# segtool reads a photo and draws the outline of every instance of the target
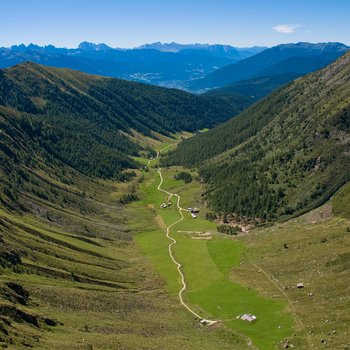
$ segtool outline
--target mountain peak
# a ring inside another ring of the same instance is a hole
[[[293,43],[281,44],[274,47],[280,49],[287,49],[291,48],[298,49],[310,49],[316,51],[329,51],[340,50],[338,51],[344,50],[344,51],[349,49],[349,47],[342,43],[338,42],[324,42],[313,44],[315,43],[305,42],[300,42],[296,43]]]
[[[103,43],[96,44],[91,42],[83,41],[85,42],[81,42],[78,47],[80,50],[87,51],[105,51],[113,49],[107,45]]]

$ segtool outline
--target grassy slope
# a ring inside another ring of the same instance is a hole
[[[156,215],[168,224],[179,218],[173,207],[164,211],[157,208],[164,198],[156,189],[160,179],[152,172],[144,173],[145,177],[141,185],[141,201],[133,203],[127,211],[115,202],[122,192],[128,192],[133,184],[96,181],[68,172],[68,178],[75,177],[74,183],[62,183],[57,173],[44,169],[35,176],[38,186],[46,190],[54,185],[63,188],[69,200],[63,205],[53,200],[44,200],[33,195],[25,197],[37,219],[30,215],[19,216],[7,211],[0,211],[1,221],[0,230],[7,247],[15,250],[22,249],[22,264],[1,268],[0,282],[2,311],[9,305],[38,317],[39,327],[26,322],[15,320],[13,315],[2,316],[1,321],[9,320],[13,323],[1,337],[3,345],[13,339],[12,348],[21,349],[32,343],[37,349],[84,348],[105,349],[117,347],[125,348],[170,349],[186,348],[197,349],[247,349],[246,343],[238,334],[247,334],[260,349],[271,349],[271,345],[287,338],[299,349],[307,349],[305,331],[316,349],[324,338],[334,350],[346,346],[347,318],[346,312],[349,301],[343,287],[347,285],[348,273],[349,221],[336,218],[313,225],[308,217],[261,231],[257,230],[241,238],[242,242],[216,237],[210,241],[194,240],[193,235],[176,231],[215,231],[215,225],[202,219],[206,209],[201,210],[200,218],[193,220],[188,217],[171,232],[179,242],[174,252],[184,265],[184,270],[190,290],[186,295],[190,303],[209,316],[224,320],[225,326],[214,329],[199,328],[197,323],[178,303],[177,294],[180,282],[174,266],[167,254],[168,242],[154,219]],[[164,169],[165,181],[163,187],[181,193],[184,205],[203,207],[200,184],[196,181],[187,186],[173,178],[178,168]],[[26,289],[30,296],[27,305],[21,305],[16,295],[5,284],[14,280]],[[299,323],[293,323],[285,297],[275,285],[260,271],[261,267],[279,287],[287,287],[286,292],[305,329]],[[333,200],[335,211],[346,218],[347,212],[342,203],[347,200],[348,188],[343,188]],[[235,319],[242,312],[252,312],[258,316],[258,322],[252,325]],[[61,323],[54,327],[47,325],[43,320],[47,317]],[[297,291],[293,286],[301,280],[306,284],[305,290]],[[130,239],[130,231],[139,233],[136,237],[137,247]],[[84,207],[80,198],[84,189],[85,194]],[[140,250],[148,255],[148,260],[140,254]],[[157,272],[153,273],[152,264]],[[286,242],[288,249],[283,248]]]
[[[21,262],[11,266],[5,264],[1,268],[0,282],[1,334],[1,345],[14,349],[26,348],[31,345],[38,349],[86,348],[101,349],[121,348],[136,349],[176,349],[180,348],[203,349],[227,349],[238,342],[223,330],[205,330],[200,328],[178,304],[176,299],[166,292],[163,280],[157,275],[131,239],[130,229],[124,223],[132,217],[114,200],[132,184],[95,181],[74,173],[74,183],[69,185],[62,183],[51,173],[47,171],[41,175],[46,180],[38,185],[44,190],[49,190],[53,185],[60,186],[70,193],[69,201],[63,205],[53,200],[44,200],[32,195],[22,194],[22,199],[33,212],[22,215],[5,210],[0,210],[0,229],[2,241],[8,249],[21,252]],[[23,287],[30,295],[24,306],[19,303],[20,296],[7,287],[9,282],[14,282]],[[38,326],[24,320],[23,316],[16,316],[20,309],[38,320]],[[85,205],[74,205],[74,201],[79,201],[81,191],[85,191]],[[45,317],[57,322],[57,326],[48,326],[45,322]],[[145,222],[151,219],[145,210]],[[4,313],[10,305],[11,313]]]
[[[348,185],[340,189],[336,195],[332,200],[333,206],[333,211],[336,215],[344,218],[345,219],[350,219],[350,209],[349,205],[350,201],[350,186]]]
[[[348,288],[350,280],[349,261],[350,236],[349,231],[350,222],[346,219],[339,217],[322,217],[327,208],[323,206],[304,216],[289,222],[253,232],[241,240],[248,245],[247,258],[239,270],[233,270],[232,274],[235,279],[246,285],[259,290],[262,294],[270,297],[277,294],[275,288],[271,288],[271,284],[265,282],[265,277],[261,271],[262,269],[287,294],[309,338],[313,349],[319,349],[322,345],[332,349],[342,349],[350,347],[348,328],[350,319],[346,311],[349,307],[350,303]],[[299,291],[295,286],[299,282],[304,282],[305,288]],[[332,201],[338,209],[339,198],[337,195]],[[251,262],[257,264],[258,268],[252,267]],[[294,344],[294,337],[288,339]]]

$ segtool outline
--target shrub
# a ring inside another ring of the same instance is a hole
[[[126,194],[122,195],[120,199],[119,198],[119,203],[124,204],[128,204],[134,201],[135,201],[139,200],[138,196],[132,193],[128,193],[130,194]]]
[[[190,174],[186,172],[182,171],[175,175],[175,179],[177,180],[181,180],[185,182],[187,184],[192,182],[192,178],[191,174]]]
[[[220,233],[231,235],[236,235],[243,230],[238,226],[220,225],[222,226],[217,227],[217,231]]]
[[[217,217],[216,213],[214,212],[210,212],[206,213],[206,219],[210,221],[214,221]]]

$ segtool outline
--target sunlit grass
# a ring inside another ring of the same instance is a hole
[[[260,349],[270,349],[291,333],[294,325],[292,316],[285,311],[287,304],[283,301],[260,296],[257,292],[231,281],[230,271],[240,264],[245,245],[240,242],[216,235],[216,224],[205,220],[202,211],[197,219],[193,219],[187,211],[183,211],[184,219],[171,229],[171,236],[177,240],[173,250],[177,260],[182,264],[187,286],[185,297],[198,312],[209,318],[222,320],[232,329],[249,336]],[[137,236],[137,242],[154,263],[158,272],[165,278],[169,291],[176,294],[181,287],[179,276],[168,254],[168,242],[162,229],[158,231],[146,232]],[[172,197],[173,206],[163,209],[159,208],[160,203],[168,197],[156,190],[161,177],[154,171],[150,171],[140,189],[146,194],[143,200],[144,204],[153,204],[153,215],[160,215],[167,226],[181,218],[175,205],[176,198]],[[203,201],[200,195],[201,184],[197,180],[193,180],[190,184],[174,179],[175,174],[182,168],[167,168],[162,170],[164,180],[162,188],[170,192],[181,195],[180,206],[202,207]],[[250,324],[235,318],[242,313],[252,313],[257,315],[259,321]],[[212,232],[214,235],[211,240],[200,240],[192,238],[198,236],[196,232]]]

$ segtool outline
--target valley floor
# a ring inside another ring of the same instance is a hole
[[[185,276],[186,288],[184,292],[184,301],[194,309],[193,313],[201,315],[203,319],[217,320],[222,328],[232,329],[233,333],[244,339],[250,348],[269,349],[292,333],[293,319],[286,311],[286,305],[284,301],[261,297],[253,290],[233,282],[230,278],[231,268],[239,267],[246,245],[216,233],[216,224],[203,219],[203,215],[193,219],[187,211],[181,210],[185,219],[181,220],[176,196],[169,196],[170,192],[177,193],[180,197],[181,207],[199,206],[201,185],[195,180],[189,185],[184,185],[182,181],[175,180],[174,176],[179,169],[163,169],[157,172],[153,170],[148,173],[142,187],[146,195],[143,203],[135,203],[135,207],[142,205],[147,206],[154,214],[164,232],[170,226],[171,237],[177,241],[171,248],[176,260],[182,265],[181,270]],[[176,296],[183,287],[182,279],[169,255],[168,245],[172,243],[165,234],[159,231],[147,232],[137,235],[136,240],[147,255],[151,258],[159,272],[167,281],[168,290]],[[258,317],[258,321],[252,325],[236,317],[250,312]],[[166,202],[170,199],[172,205],[165,209],[160,208],[161,203]],[[297,342],[303,342],[300,336]]]
[[[146,174],[140,190],[145,194],[141,202],[133,204],[132,209],[135,213],[147,209],[163,231],[145,231],[136,236],[136,240],[143,251],[151,260],[159,273],[167,281],[167,290],[176,296],[183,286],[176,266],[169,256],[168,246],[171,242],[165,234],[170,225],[170,236],[177,241],[171,248],[177,261],[182,265],[181,270],[185,276],[186,288],[183,294],[185,302],[198,314],[207,319],[218,320],[220,327],[230,330],[253,347],[264,350],[287,346],[299,349],[317,349],[321,347],[340,349],[349,346],[349,337],[346,330],[348,319],[345,311],[349,305],[349,291],[344,289],[350,276],[347,269],[343,265],[346,260],[346,251],[350,245],[349,220],[328,216],[324,217],[322,208],[306,216],[284,224],[277,224],[269,228],[253,230],[249,233],[234,238],[217,234],[215,224],[204,219],[205,205],[201,196],[201,185],[197,180],[187,185],[174,179],[174,175],[183,169],[174,167],[161,169],[162,182],[155,164],[154,168]],[[161,190],[180,195],[180,207],[201,207],[199,218],[193,219],[188,212],[182,211],[184,218],[182,221],[176,203],[178,198],[170,196],[172,206],[160,209],[160,204],[169,200],[169,194],[156,189],[161,184]],[[245,313],[249,313],[257,316],[257,321],[251,324],[236,318]],[[304,288],[300,289],[296,288],[297,283],[304,283]],[[341,279],[336,269],[343,269]],[[312,224],[310,217],[318,222]],[[336,259],[339,254],[345,258]]]

